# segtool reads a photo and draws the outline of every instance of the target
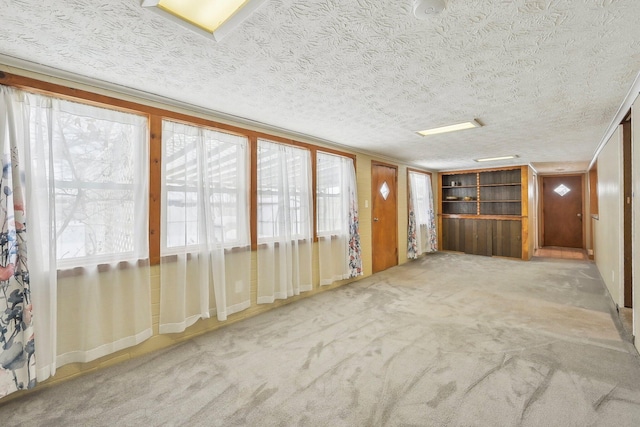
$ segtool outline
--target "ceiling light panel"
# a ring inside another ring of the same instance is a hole
[[[220,40],[233,29],[253,13],[265,0],[143,0],[141,5],[197,33]]]
[[[234,0],[222,1],[200,0],[160,0],[157,6],[166,11],[184,19],[189,22],[200,27],[205,30],[212,33],[223,23],[227,20],[249,0]]]
[[[427,136],[456,131],[471,129],[482,127],[476,120],[472,120],[472,121],[450,125],[419,131],[417,133],[423,136]]]
[[[487,158],[475,159],[476,162],[486,162],[503,160],[507,160],[517,158],[519,157],[516,155],[510,155],[508,156],[495,157]]]

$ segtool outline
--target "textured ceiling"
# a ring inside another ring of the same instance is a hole
[[[158,95],[416,164],[435,170],[478,167],[473,158],[518,154],[519,159],[496,164],[528,163],[572,166],[568,161],[589,162],[640,68],[640,0],[446,0],[446,11],[428,20],[414,19],[411,0],[268,0],[259,10],[220,43],[201,37],[141,7],[139,0],[0,0],[0,54]],[[475,118],[485,124],[483,128],[424,138],[413,131]]]

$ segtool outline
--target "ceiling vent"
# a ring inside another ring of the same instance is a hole
[[[413,8],[415,17],[419,19],[428,19],[433,15],[437,14],[441,12],[445,9],[445,2],[442,0],[414,0],[414,6]]]

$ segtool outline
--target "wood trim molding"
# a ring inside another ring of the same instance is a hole
[[[624,119],[634,103],[640,94],[640,71],[636,76],[634,81],[617,112],[610,123],[595,151],[591,161],[588,166],[587,170],[591,169],[594,165],[598,157],[603,149],[617,129],[619,125]]]
[[[150,151],[149,156],[149,217],[149,256],[151,265],[156,265],[160,263],[161,233],[161,215],[162,185],[161,181],[162,173],[162,118],[153,114],[149,121],[149,147]]]
[[[371,160],[371,165],[377,165],[384,166],[396,169],[396,172],[398,169],[398,164],[388,163],[376,160]],[[396,176],[396,181],[397,179],[397,174]]]
[[[418,169],[409,167],[407,167],[407,178],[409,174],[409,172],[413,172],[425,174],[430,176],[431,178],[432,176],[432,172]]]

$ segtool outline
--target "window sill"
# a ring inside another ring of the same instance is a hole
[[[271,241],[267,242],[259,242],[257,246],[258,249],[265,249],[272,245],[273,245],[273,247],[277,248],[280,246],[281,242],[277,241]],[[291,241],[291,243],[304,243],[312,240],[310,239],[296,239]]]
[[[243,252],[250,251],[250,247],[251,246],[247,245],[243,246],[228,248],[224,248],[224,254],[240,253]],[[161,256],[161,263],[177,262],[179,256],[185,254],[172,253],[174,254],[166,254]],[[186,252],[186,259],[190,260],[197,256],[199,252],[195,250]]]
[[[332,240],[336,240],[342,237],[348,237],[348,234],[341,234],[343,235],[336,234],[332,234],[330,235],[320,235],[318,236],[318,240],[322,239],[326,240],[330,239]]]
[[[125,270],[134,267],[146,267],[150,265],[149,259],[140,259],[136,261],[122,261],[111,264],[102,263],[102,264],[64,268],[58,269],[57,272],[57,278],[61,279],[82,276],[87,275],[88,270],[97,270],[98,273],[103,273],[115,270]]]

